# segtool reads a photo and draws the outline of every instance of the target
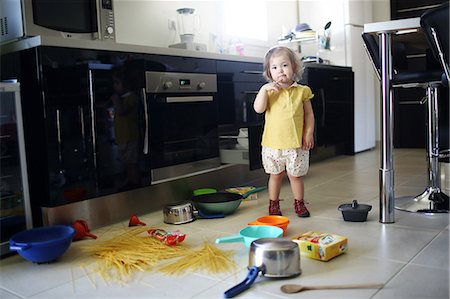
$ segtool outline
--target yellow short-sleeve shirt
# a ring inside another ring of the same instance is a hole
[[[302,146],[302,140],[304,121],[304,109],[303,105],[305,101],[312,99],[314,95],[308,86],[300,85],[295,83],[288,88],[283,89],[278,92],[272,91],[268,91],[268,101],[265,113],[265,123],[261,146],[277,149],[298,148]]]

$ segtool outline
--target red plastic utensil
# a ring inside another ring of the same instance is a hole
[[[133,214],[130,219],[129,223],[129,227],[134,226],[141,225],[145,226],[146,225],[145,223],[140,221],[138,217],[134,214]]]
[[[74,228],[76,232],[73,238],[74,241],[82,239],[85,237],[90,237],[96,240],[97,236],[90,233],[88,232],[90,231],[87,223],[85,220],[76,220],[73,224],[73,228]]]

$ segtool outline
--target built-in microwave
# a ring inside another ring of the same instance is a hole
[[[14,28],[21,27],[23,31],[17,30],[13,30],[22,36],[9,36],[8,39],[39,35],[44,36],[53,36],[67,38],[111,41],[115,42],[115,28],[113,4],[112,0],[9,0],[4,2],[3,6],[7,6],[2,13],[2,24],[9,28]]]

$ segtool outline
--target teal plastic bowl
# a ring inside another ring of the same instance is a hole
[[[239,234],[220,238],[216,239],[216,243],[244,242],[247,247],[250,247],[251,243],[256,240],[262,238],[277,238],[283,236],[283,229],[279,227],[273,226],[258,225],[254,226],[248,226],[241,230]]]

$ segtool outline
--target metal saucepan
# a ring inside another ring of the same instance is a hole
[[[196,209],[203,213],[207,215],[214,215],[223,213],[225,215],[231,214],[238,208],[241,203],[242,199],[246,198],[250,195],[261,191],[266,189],[266,187],[258,187],[241,195],[236,193],[226,192],[221,192],[205,194],[196,195],[191,198],[191,201]]]
[[[177,202],[179,203],[170,204],[166,205],[163,210],[164,222],[168,224],[181,224],[188,223],[195,220],[197,218],[223,218],[225,214],[221,214],[207,215],[201,212],[194,209],[192,203],[188,202]]]
[[[253,241],[251,244],[249,252],[249,272],[246,277],[242,282],[226,291],[223,296],[226,298],[231,298],[239,294],[249,288],[256,279],[260,271],[264,277],[279,278],[285,278],[297,276],[301,274],[300,261],[300,253],[298,244],[290,240],[283,238],[263,238]]]

